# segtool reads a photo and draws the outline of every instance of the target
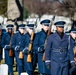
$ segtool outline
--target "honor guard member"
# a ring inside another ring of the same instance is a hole
[[[69,61],[70,59],[71,65],[73,63],[74,59],[72,56],[73,56],[73,51],[72,50],[68,50],[68,44],[69,46],[68,41],[68,37],[64,32],[64,26],[65,22],[63,21],[58,21],[57,23],[56,21],[54,25],[56,25],[56,32],[54,34],[50,35],[48,39],[47,44],[45,51],[45,55],[46,61],[45,62],[48,68],[48,64],[51,68],[51,75],[68,75],[68,71],[69,67],[68,69],[69,65],[68,67]]]
[[[34,60],[33,58],[34,62],[33,64],[36,64],[36,60],[38,63],[38,72],[42,75],[49,75],[50,73],[50,69],[46,67],[45,62],[42,58],[43,58],[44,50],[45,47],[44,47],[46,43],[47,35],[49,28],[50,20],[48,19],[44,19],[46,20],[42,20],[40,23],[42,26],[42,28],[40,32],[36,33],[35,39],[34,40],[34,44],[33,48],[35,53],[34,54]]]
[[[24,67],[23,69],[24,65],[23,60],[23,55],[22,51],[25,47],[25,41],[24,43],[25,39],[25,25],[24,24],[20,24],[19,27],[17,34],[16,32],[12,40],[12,47],[13,47],[15,51],[16,63],[17,63],[18,75],[20,75],[23,71],[24,73]]]
[[[32,55],[33,50],[29,51],[29,45],[32,44],[33,46],[33,40],[32,41],[30,40],[33,32],[34,32],[34,24],[27,24],[26,31],[28,32],[25,34],[26,38],[25,40],[26,40],[25,48],[23,49],[24,57],[24,67],[25,71],[29,74],[27,75],[33,75],[33,61],[29,62],[27,60],[28,54],[31,54]],[[33,38],[34,40],[34,37],[32,37]],[[31,44],[31,42],[32,42],[32,43]],[[32,56],[31,57],[32,59]]]
[[[71,64],[70,75],[76,75],[76,65],[75,67],[76,63],[76,55],[75,57],[76,53],[76,28],[72,28],[74,29],[71,29],[70,36],[70,51],[71,49],[74,53],[74,56],[72,56],[74,59],[74,61],[70,61],[74,63]]]
[[[3,48],[3,44],[2,43],[4,40],[4,34],[2,30],[2,26],[0,24],[0,63],[1,65],[2,56]]]
[[[7,28],[7,32],[4,37],[3,45],[5,52],[5,64],[9,65],[8,66],[8,73],[11,75],[15,75],[13,74],[13,70],[14,58],[14,54],[12,46],[11,48],[12,38],[14,33],[12,32],[14,32],[13,27],[15,27],[11,24],[10,24],[6,26]],[[12,56],[10,55],[10,51],[11,49]]]

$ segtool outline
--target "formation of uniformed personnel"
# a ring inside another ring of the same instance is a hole
[[[35,71],[36,66],[38,67],[38,71],[40,74],[41,75],[69,75],[69,71],[70,72],[70,75],[76,74],[75,69],[76,71],[76,65],[75,67],[76,61],[75,63],[76,59],[76,55],[75,57],[76,51],[74,49],[76,45],[76,29],[74,28],[72,29],[70,34],[64,33],[64,28],[65,22],[63,21],[59,21],[55,23],[56,27],[56,32],[52,34],[53,33],[49,33],[50,34],[52,35],[48,36],[49,26],[50,24],[50,20],[48,19],[44,19],[46,20],[43,20],[39,23],[43,26],[42,27],[41,31],[35,34],[34,31],[34,24],[28,24],[26,28],[26,32],[25,30],[25,26],[24,24],[20,24],[19,27],[18,31],[14,34],[13,26],[14,27],[12,24],[7,25],[7,33],[3,33],[2,30],[2,28],[0,28],[0,62],[2,59],[2,49],[4,46],[5,54],[5,62],[8,66],[8,69],[9,75],[14,75],[13,71],[14,57],[15,54],[16,59],[18,74],[19,75],[21,75],[21,73],[26,71],[28,74],[29,75],[33,75],[34,69]],[[71,69],[69,70],[69,62],[70,60]],[[28,57],[29,56],[31,56],[31,58],[29,58],[29,60],[33,60],[32,61],[28,61]],[[69,37],[70,35],[70,39]],[[31,39],[32,37],[32,41]]]
[[[20,24],[19,27],[18,32],[14,34],[12,41],[12,46],[15,52],[16,62],[17,63],[18,75],[20,75],[23,71],[24,73],[24,67],[23,56],[23,52],[22,52],[25,47],[25,25],[24,24]]]
[[[9,65],[8,66],[8,73],[11,75],[15,75],[13,73],[13,69],[14,59],[14,55],[13,48],[11,46],[13,34],[13,31],[14,33],[13,28],[14,26],[11,24],[10,24],[6,26],[7,28],[7,32],[4,37],[3,44],[2,44],[4,48],[5,52],[5,64]]]
[[[64,32],[64,26],[65,22],[63,21],[59,21],[55,23],[56,27],[56,32],[54,34],[50,35],[48,39],[47,44],[45,51],[46,62],[45,60],[45,62],[48,67],[48,65],[51,66],[51,75],[68,75],[69,67],[68,69],[69,66],[68,65],[70,60],[70,64],[74,64],[74,59],[73,54],[74,56],[73,51],[73,50],[68,49],[68,44],[69,46],[68,41],[68,37]]]
[[[34,53],[33,57],[34,55],[33,61],[33,65],[35,68],[35,65],[38,61],[38,72],[42,75],[49,75],[50,73],[50,69],[46,67],[45,62],[42,58],[43,58],[44,52],[44,46],[46,42],[47,37],[47,33],[49,29],[50,20],[48,19],[44,19],[46,20],[42,20],[40,23],[42,26],[42,30],[40,32],[36,33],[36,37],[35,35],[33,50],[34,48]]]
[[[31,54],[31,59],[32,57],[33,50],[31,48],[30,50],[32,51],[29,51],[29,47],[31,43],[33,46],[33,40],[31,40],[31,36],[34,40],[34,36],[33,38],[34,34],[33,35],[32,37],[32,33],[34,33],[34,24],[27,24],[27,28],[26,29],[27,33],[25,34],[26,38],[25,37],[26,42],[25,47],[23,51],[24,55],[24,67],[25,71],[29,74],[27,75],[33,75],[33,60],[30,62],[27,61],[28,54]]]

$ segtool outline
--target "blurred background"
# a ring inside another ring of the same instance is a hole
[[[16,26],[21,23],[25,23],[26,25],[27,21],[29,21],[30,18],[35,21],[36,21],[37,26],[36,31],[38,31],[42,28],[41,27],[39,23],[40,21],[46,18],[49,18],[51,21],[54,15],[55,16],[55,20],[54,18],[53,23],[58,20],[65,20],[66,22],[65,28],[65,32],[70,30],[71,27],[74,22],[75,25],[76,21],[76,0],[0,0],[0,18],[1,24],[3,24],[4,29],[6,24],[7,25],[8,23],[12,23]],[[52,30],[53,32],[55,31],[55,27],[52,23]]]

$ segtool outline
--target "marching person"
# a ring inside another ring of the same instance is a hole
[[[19,27],[18,32],[14,34],[12,41],[12,46],[15,52],[16,62],[17,63],[18,75],[20,75],[23,71],[24,73],[24,68],[23,57],[23,53],[22,52],[25,47],[25,41],[24,43],[25,39],[25,25],[24,24],[20,24]]]
[[[3,44],[2,43],[4,40],[4,34],[2,30],[2,26],[0,24],[0,63],[1,65],[2,56],[3,48]]]
[[[10,75],[14,75],[13,70],[14,58],[14,52],[12,46],[11,48],[12,39],[14,32],[13,27],[15,27],[11,24],[10,24],[6,26],[7,28],[7,32],[4,37],[4,41],[2,43],[4,44],[2,44],[4,48],[5,52],[5,64],[9,65],[8,66],[8,72]]]
[[[33,58],[34,56],[33,63],[34,68],[36,63],[37,64],[38,61],[38,71],[40,74],[41,75],[50,75],[50,68],[47,68],[45,64],[45,60],[42,59],[44,54],[46,43],[47,38],[48,34],[49,27],[50,21],[49,19],[45,19],[40,22],[40,23],[42,26],[42,28],[40,32],[36,33],[36,35],[34,41],[33,50],[34,48],[34,53]]]
[[[56,32],[54,34],[50,35],[48,39],[47,44],[45,51],[45,55],[46,61],[45,62],[48,68],[49,65],[51,68],[51,75],[68,75],[68,74],[69,69],[68,71],[69,67],[68,65],[70,60],[70,64],[73,64],[74,62],[74,57],[72,57],[73,55],[73,50],[68,50],[68,44],[69,46],[68,41],[68,37],[64,32],[64,26],[65,22],[63,21],[58,21],[57,23],[56,21],[54,25],[56,25]]]
[[[74,61],[75,61],[72,65],[71,63],[70,75],[75,75],[76,74],[75,70],[76,72],[76,65],[75,67],[76,63],[76,55],[75,57],[76,53],[76,28],[72,28],[74,29],[71,29],[70,36],[70,51],[71,49],[74,53],[74,56],[71,57],[74,57]]]
[[[24,59],[24,67],[25,71],[29,74],[27,75],[33,75],[33,60],[31,62],[27,61],[28,55],[31,54],[31,58],[33,59],[32,56],[33,51],[31,47],[31,51],[29,51],[29,47],[31,43],[33,46],[33,44],[34,34],[33,35],[33,37],[32,34],[33,32],[34,33],[34,29],[34,24],[27,24],[26,31],[28,32],[24,35],[26,36],[25,40],[26,40],[25,48],[23,49]],[[31,38],[31,36],[33,38],[32,40]]]

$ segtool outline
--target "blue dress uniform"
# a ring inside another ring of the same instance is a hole
[[[70,51],[71,49],[74,53],[74,48],[76,45],[76,39],[72,38],[71,34],[70,37]],[[71,61],[73,62],[71,65],[70,71],[70,75],[76,75],[76,71],[75,62]],[[72,28],[74,29],[70,29],[72,30],[70,31],[76,35],[76,28]],[[71,57],[76,57],[75,55]]]
[[[29,74],[27,75],[33,75],[33,61],[31,62],[27,62],[28,50],[29,45],[31,36],[30,35],[28,31],[27,32],[25,35],[26,39],[25,37],[25,44],[26,42],[25,47],[23,51],[24,55],[24,67],[25,71]],[[27,27],[32,30],[34,29],[34,24],[28,24]],[[31,54],[33,51],[32,49]]]
[[[2,43],[4,40],[4,34],[2,30],[2,27],[0,25],[0,33],[1,31],[0,40],[0,63],[2,59],[2,57],[3,47],[3,43]]]
[[[4,39],[2,43],[3,48],[4,46],[5,54],[5,64],[9,65],[8,66],[8,71],[10,75],[15,75],[13,74],[13,70],[14,58],[14,54],[11,58],[11,56],[9,56],[10,45],[11,39],[12,41],[11,33],[7,32],[4,37]],[[8,30],[9,29],[12,29],[14,27],[12,26],[14,25],[11,24],[7,25]]]
[[[47,38],[47,32],[46,32],[42,29],[40,32],[36,33],[36,35],[34,41],[33,50],[34,48],[34,56],[33,63],[34,65],[37,61],[38,63],[38,72],[42,74],[43,75],[49,75],[50,73],[50,69],[47,68],[45,63],[46,62],[42,60],[42,59],[44,52],[44,45]],[[49,26],[50,20],[46,19],[42,21],[41,20],[41,24],[45,25],[46,27],[46,25]]]
[[[47,44],[45,51],[46,62],[45,60],[46,64],[46,65],[50,65],[51,67],[51,75],[68,75],[68,69],[69,65],[68,67],[69,59],[71,62],[75,60],[74,59],[72,56],[73,56],[73,51],[72,50],[68,50],[68,44],[69,46],[68,40],[68,36],[64,33],[63,32],[63,37],[61,38],[58,33],[57,30],[54,34],[50,35],[48,39]],[[60,27],[64,27],[65,22],[63,21],[59,21],[55,23],[55,25],[59,25]]]
[[[18,32],[14,34],[12,41],[12,47],[13,47],[15,51],[16,63],[17,63],[18,75],[20,75],[23,71],[24,73],[24,66],[23,59],[20,59],[19,56],[21,50],[22,52],[25,47],[25,34],[20,32],[20,30]],[[19,28],[23,30],[25,29],[25,25],[24,24],[20,24],[19,27]]]

